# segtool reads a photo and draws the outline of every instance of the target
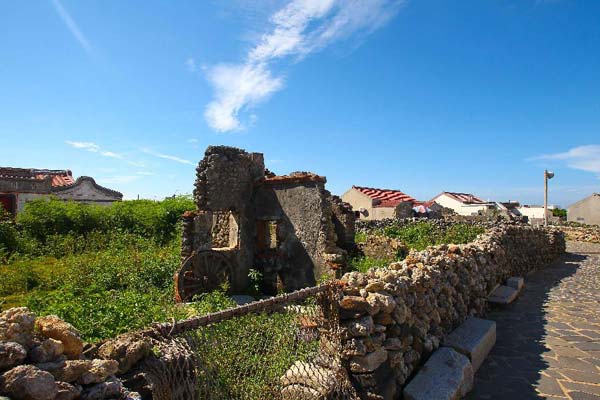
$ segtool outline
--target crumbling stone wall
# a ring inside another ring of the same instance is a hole
[[[356,217],[351,205],[345,202],[338,196],[330,195],[329,198],[333,214],[333,222],[335,231],[337,238],[336,242],[338,247],[343,249],[350,253],[354,253],[356,244],[355,243],[355,229]]]
[[[225,146],[208,147],[197,169],[197,178],[194,193],[197,211],[186,213],[183,218],[182,260],[186,259],[195,253],[217,251],[232,264],[231,291],[235,293],[243,293],[249,285],[249,269],[259,270],[263,275],[263,291],[268,294],[276,294],[280,282],[286,292],[314,285],[323,275],[334,276],[340,272],[344,265],[348,247],[352,247],[354,238],[354,216],[350,207],[339,200],[335,200],[325,188],[326,178],[307,172],[296,172],[288,175],[276,176],[264,168],[263,155]],[[186,279],[185,271],[181,279]]]
[[[566,234],[567,240],[578,241],[582,242],[595,243],[600,243],[600,226],[574,226],[566,225],[564,226],[560,226],[560,230]]]
[[[552,229],[546,230],[526,226],[507,225],[493,228],[471,243],[463,245],[443,245],[429,248],[420,252],[411,251],[405,260],[391,264],[388,268],[371,270],[366,273],[351,272],[342,277],[344,296],[340,302],[344,341],[343,354],[353,383],[365,398],[393,399],[409,378],[439,345],[445,334],[449,333],[470,315],[481,316],[486,310],[486,298],[495,286],[510,276],[522,276],[528,272],[545,266],[563,253],[565,248],[564,236],[560,231]]]

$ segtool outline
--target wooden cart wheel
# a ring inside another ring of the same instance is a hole
[[[227,283],[231,286],[231,279],[233,272],[233,267],[231,261],[223,254],[219,252],[211,250],[207,250],[194,254],[185,260],[180,270],[175,276],[176,300],[180,302],[189,301],[197,294],[208,292],[221,288],[223,284]]]

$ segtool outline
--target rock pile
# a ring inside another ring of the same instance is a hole
[[[527,272],[545,266],[565,251],[564,235],[556,230],[544,230],[526,226],[508,225],[491,229],[473,242],[465,245],[443,245],[429,248],[420,252],[411,251],[404,261],[394,263],[383,269],[372,269],[366,273],[352,272],[342,277],[344,295],[339,305],[343,339],[343,357],[347,362],[349,373],[354,385],[366,399],[393,399],[423,361],[437,348],[444,337],[471,315],[480,316],[486,311],[486,297],[497,284],[514,275],[523,275]]]
[[[123,367],[120,362],[109,357],[88,359],[83,355],[84,343],[78,331],[71,325],[54,316],[37,317],[25,307],[8,309],[0,314],[0,395],[16,400],[64,400],[135,399],[140,397],[134,393],[128,392],[114,375]]]

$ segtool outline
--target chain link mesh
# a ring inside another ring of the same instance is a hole
[[[325,285],[318,293],[283,301],[267,303],[260,310],[237,315],[229,313],[226,318],[217,318],[218,322],[209,322],[187,328],[170,329],[170,336],[164,326],[161,334],[155,337],[157,357],[149,365],[149,378],[152,382],[152,398],[160,400],[223,399],[255,400],[264,399],[300,400],[317,399],[358,399],[341,360],[341,338],[337,303],[339,292],[335,285]]]

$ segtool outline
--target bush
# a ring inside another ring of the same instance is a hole
[[[73,202],[65,202],[55,198],[41,198],[28,202],[23,210],[17,217],[17,224],[28,236],[44,244],[54,236],[72,235],[85,237],[94,232],[102,232],[106,233],[117,231],[130,233],[153,239],[164,244],[174,237],[177,231],[177,227],[182,215],[186,211],[194,209],[194,204],[190,196],[178,196],[161,201],[141,200],[115,202],[108,206],[103,206]]]
[[[359,257],[351,259],[349,264],[350,270],[364,273],[373,268],[382,268],[387,266],[395,260],[379,259],[373,258],[364,256],[366,257]]]
[[[400,239],[404,244],[410,248],[418,251],[423,250],[429,246],[444,244],[463,244],[473,241],[477,236],[485,231],[484,227],[471,224],[460,223],[454,224],[444,230],[432,223],[427,221],[422,221],[411,224],[401,226],[395,225],[384,229],[384,234],[391,237]]]
[[[28,296],[26,304],[30,309],[40,315],[54,314],[71,323],[79,330],[84,340],[93,342],[112,337],[125,332],[146,327],[153,322],[168,320],[172,318],[180,319],[183,315],[177,308],[168,294],[154,288],[142,292],[135,290],[119,290],[99,291],[94,288],[73,290],[67,286],[51,292],[35,292]]]

